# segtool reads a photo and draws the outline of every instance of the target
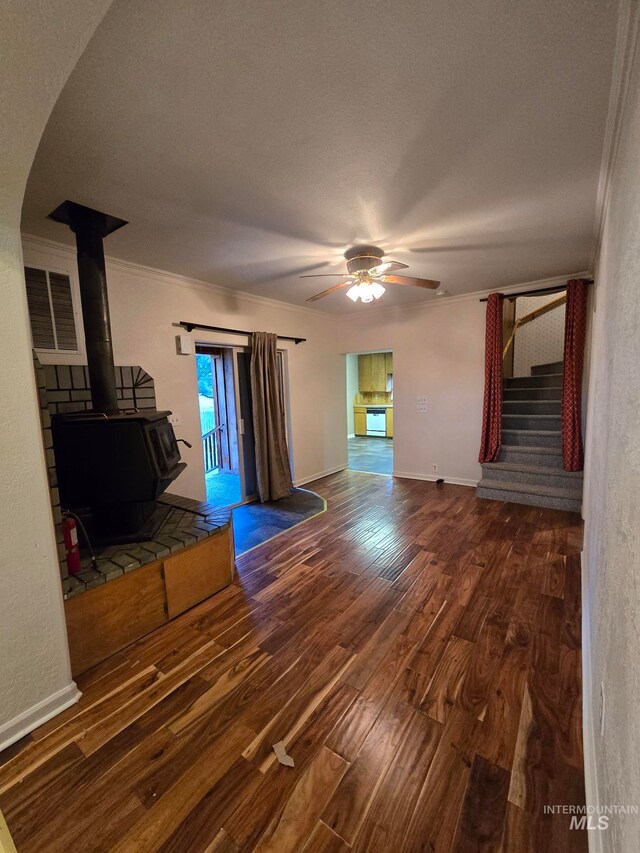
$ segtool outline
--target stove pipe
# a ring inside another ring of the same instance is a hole
[[[76,238],[78,272],[89,377],[93,410],[107,414],[118,413],[118,407],[104,255],[103,238],[128,223],[127,222],[71,201],[66,200],[47,217],[69,226]]]

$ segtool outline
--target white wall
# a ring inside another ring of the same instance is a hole
[[[640,346],[640,74],[640,59],[635,59],[600,249],[592,311],[593,329],[585,475],[584,613],[585,617],[585,743],[588,796],[596,803],[640,805]],[[629,853],[638,849],[640,817],[636,816],[612,817],[609,830],[598,834],[603,850]],[[605,690],[604,732],[601,738],[599,716],[601,683]]]
[[[514,341],[514,376],[528,376],[533,365],[544,364],[563,360],[564,350],[564,334],[565,306],[562,305],[528,323],[516,331]],[[516,300],[516,320],[558,298],[561,294],[556,294],[534,297],[521,297]]]
[[[484,345],[486,305],[476,295],[439,300],[406,309],[385,309],[372,306],[370,311],[346,317],[343,328],[345,350],[363,352],[388,349],[394,352],[394,471],[397,475],[431,479],[441,478],[474,486],[482,474],[478,459],[484,379]],[[420,395],[427,395],[427,413],[416,412],[416,397]]]
[[[2,473],[0,510],[0,749],[34,726],[36,722],[76,699],[78,694],[71,679],[60,586],[30,344],[19,227],[24,188],[40,137],[58,94],[109,4],[109,0],[66,0],[62,16],[60,3],[53,0],[6,0],[2,4],[2,61],[0,69],[0,306],[0,466]]]
[[[349,436],[354,435],[354,399],[359,390],[358,367],[358,355],[351,353],[346,355],[346,394],[347,416],[347,433]]]
[[[107,259],[107,275],[115,358],[116,364],[139,364],[154,378],[158,408],[169,409],[180,417],[181,423],[175,429],[177,435],[193,444],[192,450],[181,445],[181,453],[188,466],[172,486],[172,492],[204,500],[204,478],[198,405],[195,356],[176,355],[175,335],[185,331],[172,325],[181,320],[192,320],[204,324],[251,330],[273,331],[283,335],[306,337],[306,343],[278,342],[287,353],[290,400],[290,424],[294,481],[299,484],[346,466],[345,400],[346,390],[344,359],[335,334],[336,319],[320,312],[216,288],[173,275]],[[24,242],[25,256],[29,262],[66,270],[76,277],[74,250],[26,238]],[[235,345],[247,344],[245,337],[195,331],[191,334],[195,341]],[[52,359],[64,364],[64,356]]]

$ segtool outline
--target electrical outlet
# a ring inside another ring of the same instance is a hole
[[[421,395],[417,396],[416,401],[417,405],[426,405],[427,400],[425,395]]]
[[[426,413],[427,409],[426,405],[422,404],[418,404],[416,407],[417,412],[422,413]]]
[[[176,426],[180,425],[181,421],[180,420],[180,416],[176,414],[172,414],[169,418],[170,423],[174,426]]]
[[[436,472],[438,471],[438,467],[437,464],[433,464],[433,471]]]
[[[603,737],[604,735],[605,713],[605,687],[603,682],[601,682],[600,699],[600,707],[599,711],[600,723],[600,736]]]

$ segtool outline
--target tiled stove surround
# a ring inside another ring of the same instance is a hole
[[[60,503],[51,430],[51,415],[63,412],[83,411],[91,408],[87,366],[78,365],[42,365],[34,352],[34,364],[38,389],[49,482],[61,576],[63,580],[68,577],[61,523]],[[154,380],[139,366],[116,367],[116,384],[120,408],[156,408]]]
[[[171,511],[154,540],[96,549],[97,569],[93,569],[87,554],[82,554],[82,572],[74,576],[68,575],[61,525],[62,521],[51,429],[51,414],[86,410],[91,408],[87,366],[42,365],[34,352],[34,365],[37,383],[50,489],[64,598],[69,598],[144,565],[187,547],[202,539],[215,534],[220,528],[229,526],[231,515],[229,510],[185,498],[164,494],[159,501],[171,506]],[[156,408],[154,381],[140,366],[115,367],[119,407],[123,409],[152,409]]]
[[[44,371],[48,408],[50,414],[81,411],[91,409],[91,395],[87,367],[80,365],[45,365]],[[156,409],[154,379],[139,366],[115,367],[117,392],[120,409]]]

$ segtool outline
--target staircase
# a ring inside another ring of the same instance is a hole
[[[531,376],[506,378],[503,396],[502,421],[502,445],[498,462],[482,464],[483,474],[477,488],[477,497],[576,512],[581,511],[583,472],[565,472],[562,467],[561,422],[562,362],[532,366]]]

